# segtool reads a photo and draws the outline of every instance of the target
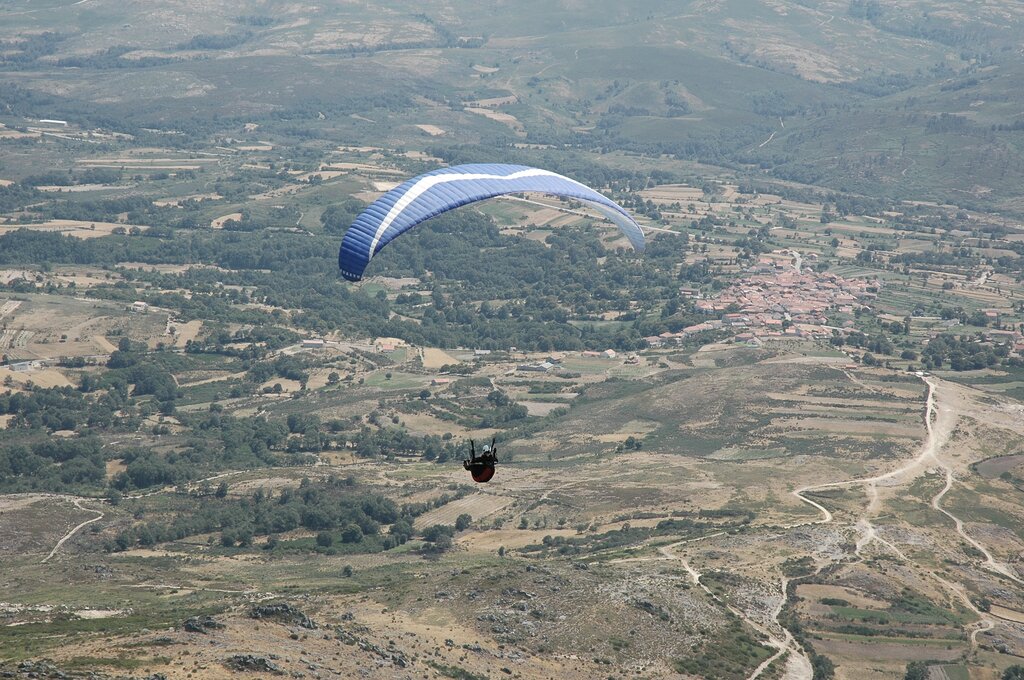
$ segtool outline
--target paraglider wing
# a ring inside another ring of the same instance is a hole
[[[596,191],[574,180],[550,171],[518,165],[492,164],[471,164],[439,169],[409,180],[380,197],[360,214],[346,232],[339,253],[339,266],[344,277],[352,281],[360,280],[367,265],[374,255],[395,238],[422,222],[447,211],[467,204],[500,195],[523,192],[540,192],[577,199],[597,209],[621,229],[635,250],[643,251],[645,244],[642,230],[625,209]]]

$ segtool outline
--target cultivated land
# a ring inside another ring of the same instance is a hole
[[[1019,60],[1013,59],[1022,17],[1016,3],[992,2],[967,15],[959,3],[652,3],[647,13],[520,2],[481,16],[460,2],[310,8],[284,3],[224,7],[204,2],[185,14],[157,3],[0,6],[0,86],[0,185],[0,668],[8,672],[182,678],[281,673],[320,677],[902,678],[909,662],[929,662],[933,677],[991,680],[1024,656],[1024,236],[1020,223]],[[546,165],[594,185],[629,208],[650,231],[647,255],[634,257],[617,231],[583,206],[539,194],[469,206],[389,246],[358,285],[338,279],[335,254],[344,229],[364,205],[406,177],[441,164],[486,160]],[[498,439],[500,465],[492,483],[472,486],[459,461],[468,444]]]

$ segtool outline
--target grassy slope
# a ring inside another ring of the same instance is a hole
[[[286,118],[321,138],[342,141],[370,136],[410,145],[491,140],[511,135],[510,127],[461,111],[460,101],[514,93],[520,102],[503,108],[521,121],[534,140],[567,140],[573,128],[592,129],[577,141],[604,146],[639,146],[724,162],[751,162],[786,177],[860,192],[970,202],[1017,210],[1015,179],[1024,165],[1020,132],[993,131],[990,126],[1015,122],[1014,100],[1024,74],[1010,47],[1022,13],[1010,2],[974,9],[968,18],[955,3],[909,0],[887,5],[879,18],[850,16],[845,2],[780,2],[770,6],[749,0],[717,3],[646,3],[642,12],[610,1],[582,12],[572,4],[504,3],[483,14],[468,2],[411,4],[392,2],[368,12],[355,4],[312,10],[274,3],[246,13],[274,16],[269,27],[242,23],[236,8],[211,3],[180,14],[165,8],[154,21],[148,3],[131,3],[116,18],[101,6],[40,7],[24,15],[6,11],[1,38],[10,39],[48,29],[67,35],[53,53],[24,70],[7,70],[2,79],[62,95],[123,119],[167,127],[218,116],[260,118],[274,111],[294,109]],[[97,53],[112,46],[133,50],[131,56],[167,56],[180,61],[143,68],[63,68],[51,65],[56,59]],[[222,50],[178,50],[196,35],[248,35],[248,40]],[[964,115],[966,127],[949,132],[928,131],[928,118],[943,113]],[[412,126],[416,123],[438,124],[450,134],[434,140]],[[690,113],[667,109],[666,96],[687,101]],[[456,49],[443,49],[459,38],[484,39]],[[472,69],[475,64],[499,69],[487,74]],[[374,122],[350,118],[355,112]]]

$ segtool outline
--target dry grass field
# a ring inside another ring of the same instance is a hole
[[[484,367],[474,387],[435,387],[423,411],[394,411],[388,395],[417,393],[441,365],[457,363],[461,353],[412,347],[384,372],[344,347],[316,356],[304,395],[298,381],[275,376],[261,387],[283,386],[283,395],[228,399],[223,390],[246,373],[194,368],[178,376],[180,390],[215,390],[174,417],[153,415],[144,424],[173,436],[214,400],[241,417],[272,413],[314,413],[324,420],[393,415],[411,433],[487,439],[493,432],[441,417],[464,417],[497,387],[530,406],[569,407],[571,415],[505,440],[496,478],[485,488],[470,488],[457,460],[438,463],[360,459],[343,442],[318,454],[314,465],[227,474],[204,483],[211,490],[225,480],[232,500],[299,490],[303,477],[348,476],[402,503],[428,503],[458,489],[460,495],[417,516],[416,530],[472,518],[446,553],[419,552],[419,539],[382,553],[267,553],[263,536],[248,549],[224,549],[216,532],[116,553],[97,552],[143,508],[154,514],[183,499],[174,484],[115,506],[93,499],[6,496],[0,518],[0,544],[17,548],[11,573],[19,604],[66,602],[75,642],[57,647],[7,633],[6,646],[73,665],[95,657],[174,677],[214,677],[235,654],[275,655],[281,669],[393,678],[397,660],[427,674],[486,673],[498,664],[524,677],[550,672],[572,678],[596,677],[612,663],[656,678],[669,675],[674,659],[716,659],[710,644],[729,650],[752,644],[743,678],[761,663],[802,678],[812,650],[837,664],[837,677],[897,678],[910,660],[941,660],[953,668],[995,662],[994,644],[1018,650],[1014,630],[1024,603],[1018,592],[1023,509],[1000,474],[1016,465],[976,464],[993,457],[990,443],[1024,435],[1012,399],[950,381],[863,367],[856,369],[808,341],[755,349],[720,343],[681,357],[650,353],[640,365],[564,351],[561,365],[573,378],[516,376],[514,359]],[[60,313],[80,337],[111,339],[163,337],[167,316],[159,313],[133,315],[111,304],[33,294],[1,306],[8,325],[34,333],[26,347],[47,347],[46,319]],[[318,631],[247,617],[255,603],[284,599],[319,621]],[[77,377],[44,368],[25,374],[5,370],[15,389],[50,376],[54,385],[75,385]],[[182,623],[199,607],[226,627],[187,634]],[[17,632],[53,616],[24,607],[6,614]],[[300,528],[275,535],[277,541],[313,544],[318,532]],[[177,323],[178,337],[203,338],[204,322]],[[366,381],[327,387],[327,374],[337,369]],[[126,471],[124,460],[107,461],[108,478]],[[794,620],[806,634],[799,642],[785,637]],[[28,569],[66,538],[43,569]]]
[[[38,231],[58,233],[79,238],[96,238],[109,235],[116,230],[141,229],[145,230],[146,226],[139,226],[116,223],[58,219],[44,222],[9,225],[0,224],[0,234],[9,233],[18,229],[28,229]]]

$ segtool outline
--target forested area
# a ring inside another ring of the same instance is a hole
[[[298,466],[312,463],[311,455],[330,450],[349,450],[366,459],[402,457],[444,463],[463,456],[463,444],[449,435],[415,435],[399,425],[399,417],[386,414],[397,406],[404,414],[417,411],[409,406],[426,406],[429,390],[413,403],[403,399],[389,405],[385,400],[363,417],[326,419],[300,411],[274,417],[232,415],[216,402],[201,410],[178,410],[183,390],[177,386],[172,374],[195,365],[189,356],[162,351],[147,354],[125,340],[112,355],[108,369],[100,374],[83,371],[79,386],[0,393],[0,416],[8,416],[6,428],[0,431],[0,490],[130,494],[155,487],[187,484],[226,469],[236,470],[270,466]],[[447,416],[449,408],[463,414],[452,419],[470,427],[511,427],[526,421],[526,408],[494,390],[475,406],[463,397],[459,405],[447,399],[434,400],[437,408]],[[261,360],[243,359],[239,367],[248,366],[247,379],[225,389],[225,396],[259,395],[259,384],[277,379],[307,381],[311,364],[303,356],[280,356]],[[171,450],[159,452],[129,443],[142,433],[157,437],[172,434],[172,427],[162,421],[167,416],[179,436]],[[120,471],[107,474],[106,463],[116,460]],[[119,433],[126,441],[103,446]],[[332,384],[342,387],[337,372]]]
[[[429,503],[413,503],[400,506],[382,494],[358,483],[352,477],[338,478],[333,476],[321,481],[303,478],[299,486],[267,491],[261,489],[250,495],[233,494],[227,481],[176,499],[170,512],[158,510],[153,518],[141,517],[144,521],[120,532],[103,546],[109,551],[122,551],[138,546],[146,547],[205,534],[219,533],[208,541],[226,549],[243,549],[256,547],[264,551],[315,551],[330,554],[371,553],[394,549],[418,534],[427,541],[427,550],[445,549],[454,531],[449,527],[430,527],[418,533],[413,527],[414,518],[427,511],[463,497],[465,490],[442,494]],[[297,529],[317,532],[315,538],[279,538]],[[111,500],[119,506],[130,508],[133,501],[116,495]]]
[[[180,310],[183,319],[212,318],[248,324],[265,320],[265,314],[236,303],[254,302],[291,311],[291,324],[320,333],[340,330],[352,335],[399,337],[414,344],[445,347],[466,346],[494,349],[635,349],[643,336],[681,328],[699,319],[678,302],[676,265],[688,249],[686,237],[654,237],[642,259],[627,249],[608,250],[593,231],[565,229],[548,237],[546,244],[501,234],[495,222],[469,210],[442,216],[417,230],[416,238],[398,240],[373,261],[375,274],[417,277],[434,287],[431,296],[406,296],[400,304],[355,288],[339,279],[336,260],[337,236],[268,232],[251,235],[176,230],[156,239],[151,230],[137,236],[115,236],[84,240],[53,234],[22,230],[0,236],[0,264],[70,264],[112,266],[121,261],[161,264],[213,263],[229,271],[194,269],[180,275],[125,274],[152,285],[140,294],[124,283],[96,286],[93,294],[117,300],[141,299],[154,305]],[[593,319],[608,311],[620,311],[622,323],[616,328],[569,321]],[[666,300],[676,312],[650,318]],[[195,291],[189,299],[177,292],[182,287]],[[223,289],[227,285],[251,288],[252,292]],[[418,322],[391,318],[392,310]],[[334,225],[339,214],[335,211],[326,224]]]
[[[1019,366],[1022,362],[1017,358],[1008,358],[1010,347],[1005,344],[991,344],[979,342],[976,338],[943,334],[931,340],[922,351],[922,364],[926,370],[940,369],[946,366],[956,371],[975,370],[992,366],[1004,360],[1011,366]]]
[[[225,547],[250,546],[255,537],[282,533],[302,527],[317,531],[340,529],[344,543],[361,543],[364,537],[376,537],[381,524],[392,524],[399,520],[399,510],[392,501],[369,490],[358,488],[351,478],[314,483],[305,479],[298,489],[286,488],[275,494],[261,491],[246,498],[227,496],[227,483],[222,483],[214,493],[192,497],[192,512],[176,514],[170,521],[148,521],[120,533],[107,549],[122,550],[137,545],[147,546],[216,531],[221,531],[220,543]]]

